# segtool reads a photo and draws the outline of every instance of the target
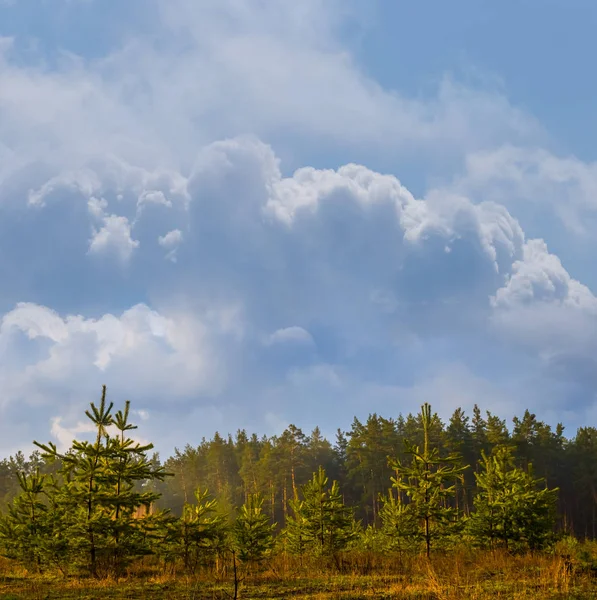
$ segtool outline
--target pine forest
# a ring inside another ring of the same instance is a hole
[[[187,445],[163,460],[150,445],[135,441],[136,426],[130,421],[130,402],[116,408],[104,386],[99,401],[91,403],[86,413],[96,432],[87,440],[75,440],[66,452],[52,444],[35,440],[36,449],[27,459],[21,452],[0,462],[0,537],[2,598],[134,597],[213,598],[267,597],[376,598],[595,597],[597,568],[597,428],[581,427],[574,437],[566,437],[561,423],[554,428],[528,411],[508,423],[475,405],[471,416],[459,409],[444,423],[427,403],[417,412],[392,418],[371,414],[363,422],[355,418],[349,431],[338,430],[335,440],[325,439],[318,428],[306,433],[292,424],[278,436],[268,437],[242,431]]]

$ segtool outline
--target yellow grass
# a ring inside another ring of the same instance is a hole
[[[351,555],[344,557],[342,573],[317,561],[301,566],[296,560],[280,557],[257,572],[244,573],[239,598],[344,600],[367,599],[450,600],[455,599],[470,600],[597,599],[597,582],[590,564],[557,554],[513,556],[503,552],[475,552],[462,550],[444,555],[434,555],[430,561],[418,556],[390,557]],[[231,598],[233,589],[231,573],[226,571],[217,576],[207,571],[196,575],[176,574],[146,560],[132,568],[126,578],[95,580],[74,577],[66,578],[54,574],[36,575],[9,561],[0,559],[0,600],[75,599],[116,598],[208,600]],[[591,546],[587,555],[597,554]]]

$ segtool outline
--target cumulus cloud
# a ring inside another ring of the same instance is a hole
[[[177,313],[166,316],[143,305],[134,306],[119,315],[105,314],[97,319],[74,315],[61,316],[47,307],[23,302],[2,317],[0,328],[0,387],[5,395],[4,410],[9,412],[17,410],[28,412],[35,406],[36,421],[30,424],[32,432],[44,431],[49,425],[43,418],[52,419],[52,431],[59,439],[81,431],[74,417],[81,418],[82,399],[95,400],[103,383],[120,399],[123,395],[135,399],[134,406],[142,419],[148,416],[146,410],[175,412],[176,402],[188,403],[193,397],[201,396],[207,402],[224,388],[226,365],[220,353],[221,344],[230,331],[230,316],[223,309],[219,315],[215,309],[201,319],[196,315]],[[3,433],[7,440],[11,440],[10,428],[4,420]]]
[[[139,241],[131,239],[131,228],[127,218],[122,216],[114,215],[105,215],[103,218],[103,224],[101,228],[94,231],[89,244],[89,254],[104,254],[113,253],[123,264],[129,261],[134,250],[139,247]]]
[[[529,240],[525,245],[522,259],[513,264],[512,273],[503,287],[497,290],[492,299],[494,310],[491,321],[498,336],[526,348],[539,357],[545,367],[544,374],[549,379],[555,378],[571,384],[578,389],[578,400],[582,405],[594,398],[594,386],[597,382],[597,358],[597,342],[593,333],[597,330],[597,299],[588,287],[571,277],[562,265],[558,257],[549,252],[544,240]]]
[[[167,249],[171,249],[175,247],[181,243],[183,237],[182,233],[179,229],[175,229],[158,238],[158,241],[161,246]]]
[[[194,398],[207,407],[250,393],[263,413],[276,414],[277,399],[293,388],[311,396],[315,408],[324,399],[332,405],[344,404],[346,372],[364,388],[378,385],[377,402],[389,397],[380,391],[400,389],[405,398],[409,370],[424,378],[425,354],[442,339],[450,339],[449,352],[464,358],[472,343],[490,344],[497,338],[553,364],[556,353],[561,368],[593,348],[587,332],[592,330],[597,302],[589,289],[573,279],[541,240],[527,240],[519,224],[504,207],[493,202],[473,204],[465,195],[434,190],[418,199],[395,178],[352,163],[335,170],[304,168],[285,178],[273,150],[255,138],[237,138],[211,144],[201,152],[179,195],[187,199],[175,207],[157,203],[166,213],[144,215],[145,225],[154,231],[168,214],[176,226],[158,235],[158,246],[177,251],[177,261],[169,273],[158,271],[157,257],[144,243],[136,247],[135,289],[148,289],[157,274],[167,283],[154,298],[161,311],[139,305],[95,318],[88,316],[62,316],[43,306],[23,304],[4,315],[2,333],[7,354],[20,343],[18,332],[36,342],[31,365],[24,361],[4,383],[14,402],[24,390],[84,384],[98,386],[107,377],[121,390],[146,391],[153,411],[158,405],[158,391],[170,400],[178,398],[188,412]],[[103,181],[101,191],[113,201],[84,196],[98,189],[80,188],[70,201],[87,206],[90,217],[105,222],[112,201],[124,212],[135,213],[139,196],[128,187]],[[392,373],[392,361],[407,364],[417,355],[420,365]],[[236,408],[236,415],[250,421],[251,415]],[[265,352],[273,345],[285,351]]]
[[[143,385],[172,387],[170,393],[176,396],[176,389],[188,394],[217,384],[217,370],[207,343],[208,334],[204,325],[195,319],[179,315],[174,318],[165,317],[143,305],[134,306],[119,316],[107,314],[98,319],[72,315],[63,318],[49,308],[23,302],[3,317],[0,334],[5,341],[21,333],[31,339],[49,343],[44,359],[27,366],[30,376],[51,378],[67,384],[70,378],[88,376],[96,380],[105,375],[140,376],[150,363],[161,367],[153,371],[152,381],[147,380]],[[209,372],[212,368],[214,377]]]

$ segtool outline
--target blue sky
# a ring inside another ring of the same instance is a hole
[[[0,276],[0,453],[8,454],[38,438],[65,443],[86,430],[81,411],[106,383],[115,402],[130,398],[141,422],[140,436],[155,441],[161,452],[241,427],[273,435],[292,422],[308,430],[318,423],[327,435],[374,411],[393,417],[429,401],[446,418],[455,407],[479,404],[507,418],[529,407],[551,423],[563,421],[569,432],[596,419],[597,271],[594,266],[597,199],[595,80],[590,76],[597,43],[590,29],[597,16],[597,6],[589,1],[415,3],[324,0],[270,3],[263,0],[21,0],[0,2]]]

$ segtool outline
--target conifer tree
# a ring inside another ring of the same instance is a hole
[[[43,502],[44,478],[37,473],[30,475],[20,472],[17,475],[21,492],[8,507],[8,514],[0,518],[0,538],[4,555],[10,558],[14,558],[22,562],[41,571],[46,547],[44,540],[47,526],[47,504]]]
[[[473,441],[474,454],[477,461],[481,457],[481,453],[487,450],[488,446],[487,431],[487,423],[483,418],[479,407],[476,403],[473,407],[473,415],[471,423],[471,430]],[[477,469],[477,465],[475,462],[475,470]]]
[[[337,560],[337,553],[344,548],[355,535],[354,521],[351,509],[345,506],[336,480],[328,487],[328,478],[324,470],[321,466],[309,482],[302,487],[302,500],[293,502],[294,515],[289,519],[290,523],[287,532],[292,547],[299,549],[304,549],[318,556],[330,556]]]
[[[412,511],[408,509],[408,506],[401,502],[400,497],[396,498],[390,489],[387,496],[381,498],[381,508],[380,512],[381,526],[381,531],[386,541],[386,547],[390,550],[401,551],[412,547],[414,541],[416,542],[419,532],[419,527]]]
[[[131,559],[151,552],[150,520],[134,519],[137,509],[142,506],[149,507],[159,496],[154,493],[135,490],[136,483],[157,479],[163,479],[167,474],[162,467],[154,468],[145,453],[152,448],[153,444],[141,445],[126,436],[126,432],[135,428],[128,423],[129,404],[113,418],[112,413],[113,403],[106,405],[106,389],[104,385],[99,406],[92,403],[85,414],[93,423],[96,433],[94,442],[73,440],[72,446],[66,453],[60,454],[53,442],[46,445],[34,442],[44,452],[43,457],[49,461],[60,459],[61,463],[59,471],[60,480],[53,486],[52,501],[63,518],[60,524],[64,536],[68,538],[72,562],[85,568],[94,576],[112,571],[119,572]],[[115,425],[119,434],[114,436],[109,435],[109,428]]]
[[[292,554],[302,557],[308,551],[308,541],[310,538],[307,532],[308,524],[304,507],[304,501],[297,498],[289,502],[290,513],[287,517],[286,522],[286,526],[283,533],[283,537],[285,544],[285,548]]]
[[[542,480],[534,477],[530,465],[526,471],[515,466],[512,448],[505,446],[497,446],[490,456],[484,454],[481,463],[481,472],[475,474],[477,482],[477,493],[474,499],[475,511],[469,520],[469,532],[481,543],[494,547],[501,544],[507,549],[512,547],[513,543],[533,550],[544,546],[551,536],[555,522],[555,508],[557,497],[557,489],[540,488]]]
[[[112,422],[118,434],[109,440],[113,455],[105,466],[112,475],[113,485],[113,494],[111,515],[112,519],[112,538],[113,568],[117,571],[121,570],[131,558],[151,553],[151,540],[155,535],[163,514],[149,515],[154,503],[160,495],[151,491],[141,491],[140,486],[152,481],[162,481],[168,474],[161,466],[148,457],[148,452],[153,448],[153,444],[142,445],[127,437],[127,433],[138,428],[129,422],[130,402],[126,400],[124,410],[117,411]],[[140,520],[135,517],[139,507],[144,509],[146,518]]]
[[[219,551],[223,549],[227,531],[225,515],[220,514],[217,500],[210,498],[208,490],[198,488],[195,492],[196,503],[184,505],[182,518],[178,519],[170,519],[166,524],[166,531],[158,552],[164,559],[171,562],[181,558],[186,571],[194,572],[201,565],[206,563],[210,559]]]
[[[450,452],[456,453],[461,456],[464,464],[473,464],[476,460],[474,453],[473,437],[470,426],[469,419],[461,408],[457,408],[453,413],[447,426],[445,439],[447,448]],[[463,475],[463,485],[461,485],[459,480],[456,480],[456,488],[455,499],[456,507],[464,510],[465,514],[469,513],[470,506],[472,499],[471,490],[474,484],[474,478],[472,473],[467,470]]]
[[[250,494],[241,508],[233,526],[233,546],[240,561],[248,565],[258,566],[273,548],[273,532],[276,526],[275,524],[270,524],[268,516],[263,511],[263,498],[258,494]]]
[[[405,464],[398,459],[390,462],[397,475],[391,479],[398,490],[404,491],[410,500],[408,510],[420,525],[420,535],[425,544],[426,555],[429,558],[433,540],[450,534],[454,529],[458,516],[457,509],[449,507],[447,500],[456,494],[455,481],[462,481],[462,475],[466,467],[459,466],[460,456],[455,453],[442,457],[437,447],[431,448],[429,432],[434,419],[429,403],[425,403],[421,408],[421,421],[423,429],[423,449],[406,441],[406,452],[411,458],[410,464]]]

